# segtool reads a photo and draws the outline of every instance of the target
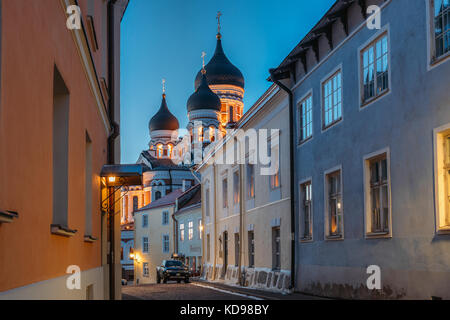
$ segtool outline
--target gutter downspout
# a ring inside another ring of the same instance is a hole
[[[293,96],[293,92],[286,86],[276,79],[273,74],[274,70],[270,68],[270,80],[273,82],[289,95],[289,128],[290,150],[290,168],[291,172],[290,177],[290,189],[291,207],[290,205],[291,213],[291,279],[290,290],[294,290],[295,286],[295,251],[296,247],[295,234],[295,171],[295,156],[294,129],[294,113]]]
[[[176,201],[174,213],[172,214],[172,218],[174,222],[174,227],[173,225],[174,233],[173,231],[174,237],[174,253],[178,253],[178,221],[175,217],[175,214],[178,210],[178,198]]]
[[[239,231],[239,245],[238,268],[238,285],[244,286],[245,284],[245,279],[241,279],[242,277],[242,270],[243,240],[243,221],[245,209],[244,206],[244,179],[243,175],[244,171],[244,165],[240,163],[239,167],[240,175],[240,186],[239,190],[240,194],[240,208]]]
[[[107,143],[108,147],[107,158],[107,164],[115,164],[115,149],[114,144],[116,139],[119,135],[119,126],[115,121],[114,115],[115,99],[115,79],[114,74],[115,56],[114,52],[115,48],[114,41],[114,6],[117,0],[109,0],[107,9],[108,55],[108,81],[109,89],[108,112],[109,120],[112,126],[112,131]],[[110,208],[109,217],[109,233],[110,237],[109,254],[109,270],[110,300],[115,300],[115,233],[114,208]],[[111,198],[110,206],[114,206],[115,202],[114,193]]]
[[[216,259],[217,239],[217,218],[216,220],[217,212],[217,193],[216,188],[217,190],[217,185],[216,168],[216,164],[213,164],[214,185],[214,235],[214,248],[213,250],[214,254],[213,271],[212,280],[215,280],[216,274],[216,263],[217,257]]]

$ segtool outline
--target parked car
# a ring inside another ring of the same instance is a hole
[[[127,285],[128,283],[129,282],[125,279],[121,279],[122,286],[123,285]]]
[[[179,284],[183,279],[185,283],[189,283],[190,274],[189,270],[181,261],[175,260],[164,260],[161,265],[156,268],[156,273],[157,283],[162,283],[160,282],[166,283],[170,280],[176,280]]]

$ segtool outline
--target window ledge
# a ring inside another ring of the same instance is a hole
[[[388,232],[369,232],[371,233],[366,233],[366,238],[368,239],[385,238],[392,238],[391,234]]]
[[[441,227],[438,231],[437,229],[437,233],[436,231],[437,235],[450,235],[450,227],[444,227],[442,229]]]
[[[0,224],[3,223],[11,223],[16,218],[18,218],[18,213],[13,211],[0,211]]]
[[[450,52],[446,52],[448,53],[442,55],[442,56],[435,58],[432,59],[430,63],[431,68],[432,67],[439,64],[443,62],[449,58],[450,58]]]
[[[88,243],[93,243],[97,241],[99,239],[95,237],[94,237],[91,235],[85,235],[84,237],[84,241]]]
[[[310,238],[304,238],[300,239],[300,242],[303,243],[309,243],[313,242],[313,238],[312,237]]]
[[[344,240],[343,235],[334,235],[330,236],[326,236],[326,239],[325,240],[331,241],[335,241]]]
[[[51,232],[52,234],[66,237],[70,237],[74,236],[77,232],[77,230],[73,230],[63,226],[55,224],[52,224],[51,227]]]
[[[379,94],[362,102],[361,101],[360,109],[363,109],[375,102],[387,95],[389,92],[390,94],[390,87]]]
[[[309,137],[299,141],[298,143],[298,147],[302,146],[303,145],[312,140],[313,136],[312,135]]]

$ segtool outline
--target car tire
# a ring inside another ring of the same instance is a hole
[[[159,273],[157,273],[157,284],[160,284],[161,283],[161,279],[159,275]]]
[[[165,276],[163,279],[163,283],[166,284],[168,280]]]

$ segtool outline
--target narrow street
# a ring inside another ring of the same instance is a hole
[[[242,288],[236,288],[220,284],[214,284],[198,281],[193,281],[188,284],[182,283],[170,282],[166,284],[153,284],[134,286],[135,285],[122,286],[122,296],[123,300],[322,300],[322,298],[295,293],[289,295]]]

